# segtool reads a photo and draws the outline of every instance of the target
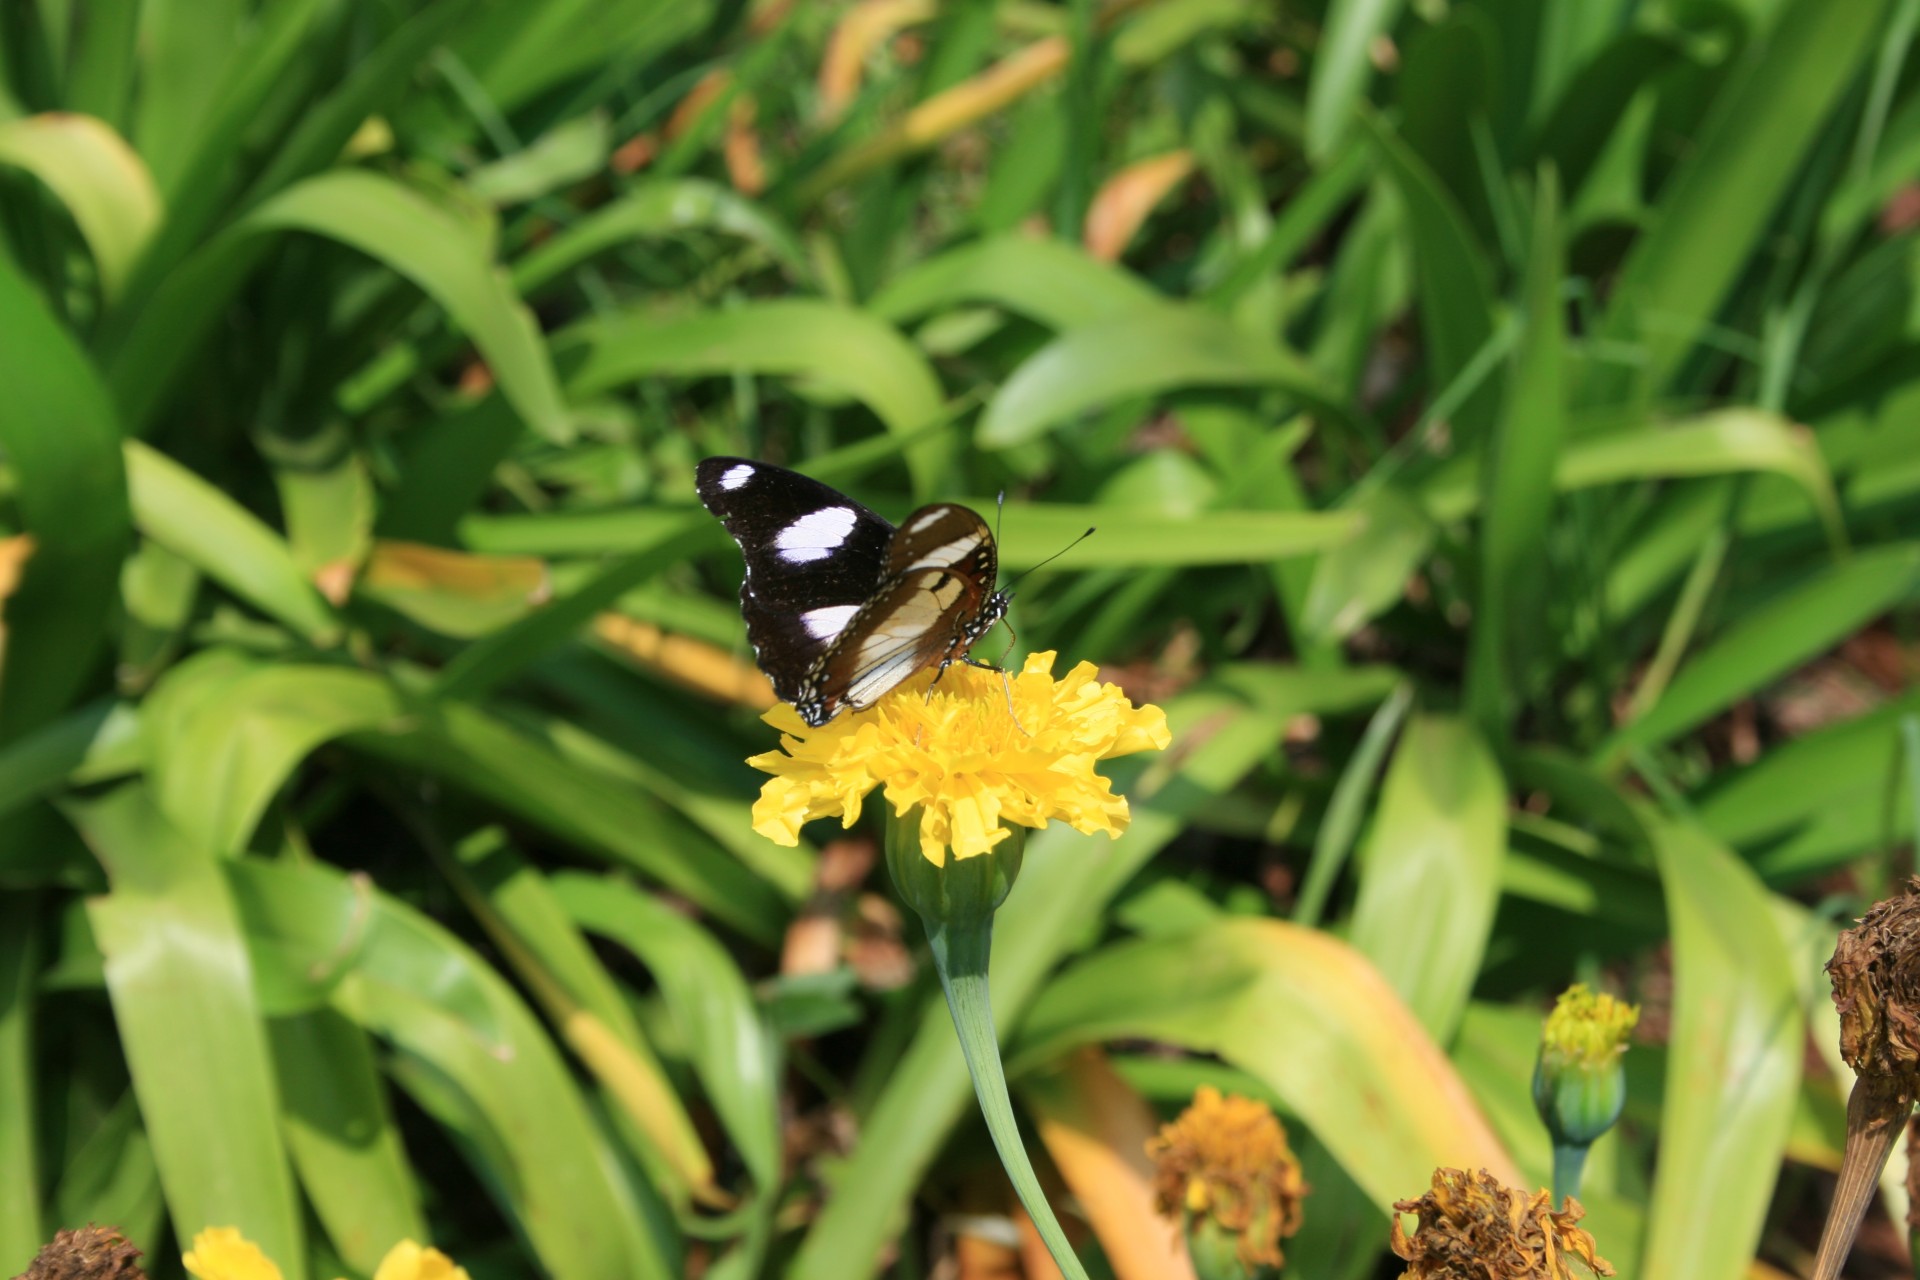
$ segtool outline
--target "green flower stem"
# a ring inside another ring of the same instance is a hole
[[[1022,1142],[1009,1095],[991,1011],[988,981],[993,915],[1017,876],[1024,848],[1025,830],[1015,827],[990,853],[937,866],[922,855],[919,839],[920,813],[915,810],[887,822],[886,853],[889,869],[903,897],[921,916],[957,1035],[989,1133],[1012,1184],[1066,1280],[1088,1280],[1084,1270],[1048,1204]]]
[[[929,938],[936,966],[986,1125],[1010,1180],[1063,1274],[1073,1280],[1086,1280],[1085,1273],[1047,1201],[1024,1148],[1012,1108],[991,1012],[988,984],[991,916],[972,924],[936,926],[928,921]]]
[[[1557,1141],[1553,1144],[1552,1188],[1556,1208],[1563,1208],[1567,1197],[1578,1195],[1582,1183],[1584,1167],[1590,1148],[1588,1144]]]

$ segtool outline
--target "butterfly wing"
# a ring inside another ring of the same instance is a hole
[[[741,590],[742,613],[761,668],[782,700],[798,703],[805,678],[846,629],[884,580],[893,525],[822,482],[783,468],[732,456],[702,459],[696,471],[696,492],[741,547],[746,571]]]
[[[887,556],[887,577],[839,635],[802,687],[795,704],[809,723],[824,723],[844,706],[862,710],[917,672],[960,656],[1005,613],[1007,597],[991,589],[997,574],[997,554],[990,530],[975,511],[953,504],[933,504],[911,514],[894,535]]]

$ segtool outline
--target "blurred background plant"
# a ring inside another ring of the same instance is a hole
[[[924,499],[1007,500],[1003,562],[1017,572],[1097,523],[1101,533],[1023,585],[1012,617],[1023,646],[1090,660],[1172,718],[1173,750],[1114,767],[1135,819],[1118,842],[1038,833],[997,933],[994,998],[1016,1097],[1091,1272],[1128,1278],[1180,1274],[1143,1145],[1205,1085],[1272,1105],[1313,1189],[1284,1251],[1290,1274],[1359,1278],[1384,1266],[1390,1205],[1463,1168],[1532,1194],[1553,1167],[1529,1094],[1541,1014],[1576,977],[1644,1004],[1620,1125],[1591,1147],[1581,1221],[1622,1276],[1715,1280],[1805,1264],[1838,1160],[1846,1075],[1818,972],[1838,926],[1909,864],[1920,751],[1912,627],[1920,576],[1917,0],[860,0],[13,0],[0,7],[0,587],[0,1273],[20,1269],[55,1228],[110,1222],[159,1260],[209,1226],[236,1226],[292,1279],[370,1273],[397,1240],[433,1241],[479,1277],[1050,1275],[985,1141],[937,988],[859,829],[787,851],[751,833],[749,756],[772,745],[734,600],[739,557],[690,492],[697,458],[735,452],[800,466],[896,518]],[[1858,1256],[1904,1272],[1903,1240],[1876,1215]],[[1906,1211],[1895,1167],[1879,1215]]]

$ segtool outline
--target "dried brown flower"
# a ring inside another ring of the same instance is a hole
[[[1298,1231],[1302,1220],[1302,1200],[1309,1189],[1279,1121],[1264,1103],[1237,1096],[1224,1096],[1210,1085],[1200,1087],[1191,1106],[1147,1144],[1148,1155],[1156,1161],[1155,1200],[1160,1212],[1189,1222],[1204,1218],[1238,1239],[1237,1254],[1248,1267],[1283,1265],[1280,1241]]]
[[[1920,876],[1909,880],[1902,893],[1874,905],[1854,928],[1842,932],[1827,968],[1841,1022],[1841,1053],[1861,1076],[1876,1076],[1896,1086],[1899,1095],[1909,1101],[1920,1093]]]
[[[146,1280],[137,1262],[141,1251],[126,1240],[117,1229],[89,1226],[75,1230],[62,1229],[40,1250],[24,1273],[15,1280]]]
[[[1390,1244],[1395,1253],[1409,1264],[1402,1280],[1574,1280],[1569,1264],[1577,1258],[1592,1275],[1612,1276],[1613,1266],[1597,1256],[1594,1237],[1576,1225],[1585,1212],[1576,1197],[1567,1197],[1565,1210],[1554,1211],[1548,1191],[1528,1193],[1502,1185],[1491,1173],[1441,1168],[1434,1172],[1431,1190],[1417,1199],[1396,1202]],[[1400,1216],[1409,1213],[1418,1215],[1417,1230],[1409,1237]]]

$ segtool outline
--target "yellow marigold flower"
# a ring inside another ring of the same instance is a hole
[[[933,865],[983,855],[1008,835],[1003,821],[1037,829],[1058,818],[1084,832],[1119,836],[1129,820],[1128,805],[1093,768],[1100,759],[1168,746],[1170,736],[1163,711],[1151,705],[1135,708],[1115,685],[1099,683],[1093,664],[1082,662],[1057,681],[1051,674],[1055,653],[1033,653],[1011,683],[1015,725],[1000,674],[955,664],[931,691],[932,670],[901,685],[868,710],[841,715],[819,729],[810,729],[787,703],[776,706],[762,718],[782,731],[781,749],[754,757],[747,763],[771,775],[753,809],[754,829],[778,843],[793,846],[804,822],[833,814],[850,828],[859,817],[864,797],[877,785],[897,815],[921,807],[920,850]]]
[[[1297,1232],[1302,1222],[1302,1200],[1309,1189],[1280,1123],[1265,1103],[1237,1096],[1224,1096],[1212,1086],[1200,1086],[1190,1107],[1146,1144],[1155,1165],[1155,1201],[1162,1214],[1180,1217],[1187,1227],[1191,1247],[1197,1247],[1196,1219],[1235,1238],[1237,1255],[1248,1268],[1282,1266],[1281,1240]]]
[[[1625,1052],[1628,1037],[1638,1021],[1640,1009],[1605,993],[1594,994],[1585,984],[1575,983],[1561,995],[1545,1023],[1542,1034],[1542,1051],[1550,1060],[1592,1066],[1601,1066],[1617,1061]]]
[[[182,1257],[185,1268],[199,1280],[283,1280],[280,1268],[234,1227],[211,1227],[198,1232],[191,1249]]]
[[[468,1273],[438,1249],[421,1245],[408,1238],[393,1246],[381,1261],[373,1280],[469,1280]]]
[[[1569,1264],[1577,1258],[1592,1275],[1611,1276],[1614,1268],[1597,1254],[1594,1237],[1576,1225],[1585,1212],[1577,1199],[1568,1195],[1565,1210],[1554,1211],[1548,1191],[1529,1194],[1503,1185],[1484,1169],[1477,1172],[1442,1168],[1434,1171],[1431,1190],[1417,1199],[1395,1202],[1390,1244],[1395,1254],[1408,1263],[1401,1280],[1576,1280]],[[1417,1230],[1407,1235],[1400,1214],[1417,1214]]]

